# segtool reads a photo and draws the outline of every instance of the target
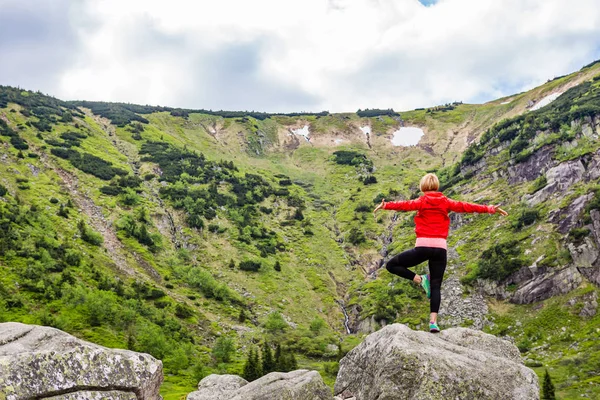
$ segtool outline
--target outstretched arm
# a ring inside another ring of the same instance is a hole
[[[419,199],[406,201],[400,201],[386,202],[383,199],[381,203],[374,209],[374,215],[378,210],[383,209],[389,210],[404,211],[410,211],[419,210],[421,203],[420,197]]]
[[[463,213],[487,213],[494,214],[497,212],[504,216],[509,214],[497,205],[481,205],[472,203],[456,201],[454,200],[448,199],[449,210],[454,212]]]

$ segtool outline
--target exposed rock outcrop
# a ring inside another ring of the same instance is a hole
[[[532,195],[525,195],[523,199],[531,205],[536,205],[547,200],[552,194],[559,192],[563,193],[567,189],[574,184],[582,180],[585,174],[585,168],[581,160],[575,160],[562,163],[546,171],[545,176],[547,180],[547,185]]]
[[[562,234],[566,234],[577,225],[580,216],[586,205],[594,196],[592,193],[584,195],[577,198],[566,207],[559,210],[554,210],[549,213],[548,221],[557,224],[557,230]]]
[[[188,395],[187,400],[308,400],[330,400],[332,397],[330,389],[324,384],[318,372],[305,370],[298,370],[287,373],[272,372],[250,383],[241,378],[230,375],[211,375],[203,379],[198,386],[199,390]]]
[[[353,396],[361,400],[386,399],[390,400],[425,399],[437,398],[444,399],[539,399],[539,386],[537,377],[533,371],[523,365],[518,349],[511,343],[482,332],[463,328],[453,328],[442,331],[439,335],[413,331],[402,324],[392,324],[369,336],[342,359],[334,390],[335,395],[345,398]]]
[[[508,167],[508,180],[511,185],[522,182],[535,180],[541,175],[545,173],[548,169],[554,166],[556,162],[552,158],[554,151],[553,146],[544,146],[531,155],[526,161],[512,165]]]
[[[12,400],[49,398],[55,400],[99,399],[118,400],[153,400],[160,399],[159,388],[162,381],[162,363],[149,355],[125,350],[110,349],[80,340],[64,332],[53,328],[9,322],[0,324],[0,399]]]

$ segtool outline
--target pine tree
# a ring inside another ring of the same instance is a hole
[[[280,272],[281,270],[281,265],[279,261],[276,261],[275,265],[274,266],[275,271]]]
[[[278,371],[282,371],[281,366],[282,356],[282,352],[281,345],[278,343],[277,342],[274,359],[275,363],[275,370]]]
[[[235,269],[236,265],[234,260],[232,259],[230,259],[229,266],[230,269]]]
[[[275,371],[276,367],[273,357],[272,351],[270,347],[266,341],[265,341],[263,346],[262,363],[263,374],[267,374],[271,372]]]
[[[294,354],[291,352],[290,351],[289,358],[290,358],[289,365],[289,371],[293,371],[298,369],[298,366],[297,361]]]
[[[554,400],[556,399],[555,394],[555,389],[550,376],[546,368],[545,372],[543,385],[542,390],[542,399],[547,400]]]
[[[241,309],[239,314],[238,321],[242,323],[246,321],[247,317],[245,312],[244,309]]]
[[[260,353],[257,349],[254,354],[254,365],[256,365],[255,372],[255,378],[253,379],[257,379],[263,376],[262,363],[261,365]]]
[[[257,379],[257,367],[256,355],[252,347],[249,352],[245,363],[243,369],[243,378],[250,382]]]

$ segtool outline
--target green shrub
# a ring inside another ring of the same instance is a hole
[[[239,263],[239,267],[241,270],[248,271],[256,272],[262,267],[262,263],[257,261],[249,260],[244,260]]]
[[[353,226],[347,235],[347,239],[351,244],[356,245],[366,242],[366,238],[365,234],[358,228],[354,227]]]
[[[513,227],[516,229],[520,229],[526,226],[532,225],[534,223],[539,219],[540,215],[538,210],[534,209],[528,209],[521,212],[518,216],[517,220],[513,222]]]
[[[496,281],[500,281],[504,279],[514,272],[515,272],[525,265],[525,260],[523,260],[520,246],[518,241],[514,240],[492,246],[483,252],[478,262],[478,277],[485,279],[490,279]]]
[[[570,230],[568,236],[571,241],[576,244],[580,244],[582,243],[584,238],[589,237],[591,233],[589,229],[585,227],[581,227],[583,228],[574,228]]]
[[[532,194],[538,191],[543,188],[547,185],[547,179],[545,175],[542,175],[534,181],[532,186],[530,190],[529,189],[529,194]]]

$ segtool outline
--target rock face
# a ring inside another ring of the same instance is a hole
[[[324,383],[318,372],[305,370],[298,370],[287,373],[272,372],[250,383],[241,378],[230,375],[211,375],[203,379],[198,386],[199,390],[188,395],[187,400],[309,400],[331,400],[332,396],[330,390]]]
[[[248,384],[246,380],[236,375],[221,375],[211,374],[200,381],[198,385],[198,391],[190,393],[187,397],[187,400],[205,400],[209,399],[214,400],[228,400],[235,395],[235,392],[242,387]]]
[[[481,332],[463,328],[450,328],[436,335],[425,332],[416,332],[403,325],[392,324],[369,336],[341,360],[334,393],[342,398],[354,397],[361,400],[385,399],[390,400],[433,399],[516,399],[539,399],[539,388],[538,379],[534,372],[523,365],[518,349],[511,343]]]
[[[10,322],[0,324],[0,399],[12,400],[46,398],[56,400],[102,399],[119,400],[153,400],[160,399],[159,388],[162,381],[162,363],[149,355],[125,350],[110,349],[80,340],[59,330],[52,328]]]

